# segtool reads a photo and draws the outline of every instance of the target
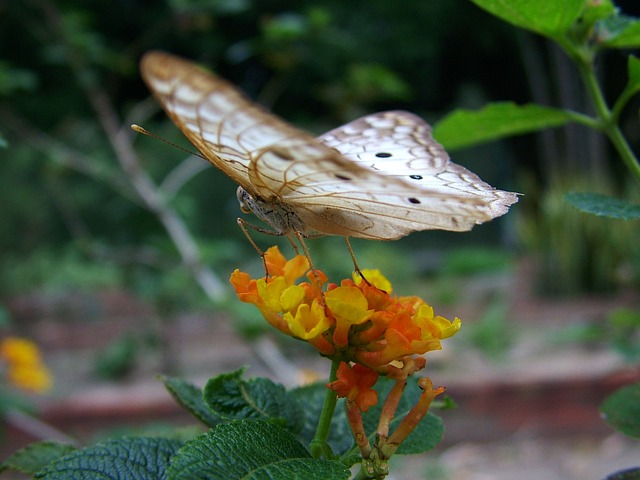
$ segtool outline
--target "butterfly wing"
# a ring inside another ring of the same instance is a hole
[[[388,112],[367,116],[332,131],[317,139],[268,113],[249,100],[231,84],[189,62],[163,52],[150,52],[144,56],[141,65],[142,76],[172,120],[210,162],[234,180],[254,197],[286,207],[276,209],[279,215],[290,213],[299,217],[307,233],[331,234],[376,239],[396,239],[415,231],[429,229],[468,230],[475,224],[503,214],[517,199],[514,194],[495,190],[466,169],[449,162],[445,152],[431,137],[430,127],[419,118],[405,112]],[[413,177],[420,177],[423,181],[418,184]]]
[[[255,170],[255,159],[260,158],[269,166],[269,158],[284,151],[285,146],[291,150],[307,150],[316,155],[335,155],[335,151],[322,145],[311,136],[268,113],[250,100],[230,83],[190,62],[163,52],[148,52],[141,61],[141,73],[145,82],[173,121],[209,162],[224,172],[252,195],[259,195],[266,199],[275,195],[282,182],[282,173],[273,173],[268,167],[259,175]]]
[[[287,203],[300,206],[299,214],[306,223],[322,232],[374,239],[396,239],[415,231],[438,229],[457,231],[469,230],[475,225],[504,214],[517,199],[515,194],[495,189],[468,170],[450,161],[442,147],[433,139],[429,125],[417,116],[406,112],[392,111],[366,116],[322,135],[319,140],[340,152],[343,157],[360,166],[366,172],[353,176],[334,171],[332,176],[327,173],[310,172],[297,178],[295,191],[286,197]]]

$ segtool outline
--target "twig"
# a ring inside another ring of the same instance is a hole
[[[220,280],[201,260],[197,244],[179,215],[168,205],[151,178],[141,166],[132,145],[132,133],[123,126],[106,92],[90,80],[91,75],[86,75],[88,69],[84,60],[67,41],[59,13],[53,3],[49,2],[43,5],[43,9],[61,42],[67,43],[68,61],[77,81],[82,88],[98,119],[115,153],[117,159],[131,184],[147,209],[156,215],[166,230],[180,254],[183,262],[190,271],[206,295],[213,301],[220,301],[225,298],[227,291]]]
[[[74,439],[63,432],[48,424],[34,417],[16,409],[11,409],[3,413],[3,418],[5,422],[22,431],[27,433],[40,440],[53,440],[65,443],[73,446],[80,447],[79,443]]]

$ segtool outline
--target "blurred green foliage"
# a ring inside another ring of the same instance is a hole
[[[517,214],[519,236],[531,258],[538,293],[555,296],[580,294],[586,292],[611,292],[621,288],[629,288],[638,283],[640,271],[640,246],[637,223],[593,216],[577,210],[563,199],[568,190],[599,191],[603,193],[621,193],[605,181],[576,177],[571,178],[567,175],[553,182],[543,191],[536,191],[535,185],[531,185],[529,191],[539,198],[539,207],[534,211],[522,211]],[[639,200],[636,186],[631,186],[627,198]]]

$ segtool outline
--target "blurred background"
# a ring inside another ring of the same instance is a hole
[[[0,1],[0,319],[3,335],[29,338],[35,342],[54,381],[47,393],[16,397],[4,387],[2,456],[41,436],[67,434],[82,444],[119,431],[161,430],[168,424],[190,425],[154,378],[155,373],[179,374],[201,384],[211,375],[249,364],[251,375],[267,375],[291,385],[327,375],[328,366],[301,344],[272,336],[257,313],[236,301],[227,280],[234,268],[260,274],[262,262],[236,225],[239,210],[232,181],[200,159],[128,129],[132,122],[184,147],[193,149],[154,101],[139,77],[138,60],[146,50],[162,49],[204,64],[243,89],[250,97],[297,126],[319,134],[367,113],[389,109],[409,109],[433,124],[456,108],[479,108],[491,101],[533,102],[591,112],[579,76],[561,51],[546,41],[505,24],[465,0],[404,1],[273,0],[61,1],[33,0],[24,2]],[[498,188],[524,193],[508,215],[467,233],[421,232],[394,243],[353,241],[361,267],[381,268],[399,294],[423,296],[442,316],[461,316],[465,326],[427,366],[435,384],[445,384],[459,408],[443,413],[447,430],[443,444],[428,458],[411,458],[411,473],[403,478],[508,478],[528,464],[533,478],[583,478],[586,471],[601,477],[640,456],[640,448],[612,432],[598,416],[597,405],[613,388],[638,378],[640,247],[638,224],[583,215],[562,200],[567,191],[597,191],[639,201],[640,193],[603,137],[578,125],[450,152],[452,158]],[[315,264],[335,279],[349,277],[352,265],[342,239],[330,238],[308,241]],[[626,84],[626,57],[617,51],[602,56],[598,65],[605,91],[614,99]],[[639,145],[636,101],[623,117],[622,127],[635,150]],[[292,254],[287,242],[257,234],[253,238],[263,249],[278,242],[286,256]],[[640,5],[631,0],[615,2],[628,15],[640,15]],[[43,422],[34,425],[15,410],[26,406]]]

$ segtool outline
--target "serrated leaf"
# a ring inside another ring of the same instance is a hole
[[[556,37],[567,31],[580,16],[585,7],[586,0],[565,0],[561,2],[532,0],[472,0],[476,5],[507,22],[519,27],[552,37]]]
[[[260,421],[237,421],[226,424],[222,424],[186,443],[174,458],[167,473],[169,480],[194,480],[198,479],[217,480],[232,480],[237,479],[250,480],[287,480],[291,479],[308,480],[315,479],[322,480],[345,479],[349,477],[349,471],[339,462],[313,459],[308,451],[289,432],[271,423]]]
[[[633,468],[627,469],[619,471],[607,476],[605,480],[640,480],[640,467],[635,467]]]
[[[422,421],[399,447],[395,454],[411,454],[422,453],[432,449],[442,440],[444,429],[442,419],[429,412]],[[380,400],[378,404],[363,414],[363,424],[372,444],[380,415],[383,401],[393,386],[394,381],[381,376],[376,386]],[[422,391],[417,384],[417,379],[410,377],[404,390],[393,420],[390,425],[391,434],[395,428],[417,402]]]
[[[212,427],[221,422],[209,408],[203,398],[203,390],[181,378],[164,376],[160,376],[160,378],[169,392],[179,404],[185,408],[206,425]]]
[[[640,383],[621,388],[609,396],[602,404],[600,410],[603,417],[613,428],[633,438],[640,438]]]
[[[317,427],[327,389],[323,382],[292,389],[290,393],[297,401],[299,404],[304,405],[302,412],[304,420],[297,436],[302,439],[304,445],[309,445],[315,434]],[[348,423],[344,406],[344,400],[339,399],[332,419],[327,442],[335,455],[341,455],[351,448],[354,444],[353,434]]]
[[[222,374],[209,380],[204,390],[204,399],[208,406],[216,415],[227,420],[257,419],[274,421],[284,424],[292,431],[299,431],[303,420],[301,407],[282,385],[277,384],[267,378],[257,378],[246,380],[242,379],[243,369],[226,374]]]
[[[33,477],[37,479],[56,480],[164,480],[171,458],[178,450],[182,446],[182,442],[173,439],[145,437],[133,437],[127,438],[111,439],[69,454],[49,464]]]
[[[596,193],[592,193],[570,192],[565,195],[565,200],[576,208],[584,212],[604,217],[618,219],[631,220],[640,218],[640,205],[630,203],[625,200]]]
[[[0,471],[7,469],[14,470],[33,475],[50,463],[76,450],[76,447],[63,443],[51,441],[42,441],[33,443],[17,451],[3,462],[0,467]]]
[[[564,110],[532,104],[518,105],[511,102],[499,102],[490,104],[479,110],[473,110],[457,109],[438,122],[434,127],[434,137],[448,150],[452,150],[486,142],[509,136],[531,132],[551,127],[561,126],[572,120],[571,115]]]

